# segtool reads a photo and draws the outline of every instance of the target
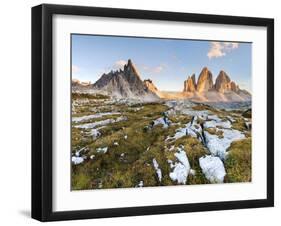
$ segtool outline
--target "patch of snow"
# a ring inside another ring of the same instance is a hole
[[[123,153],[122,152],[120,156],[123,157],[124,157],[125,154]]]
[[[75,123],[87,121],[92,119],[99,118],[104,117],[102,116],[114,115],[118,115],[121,113],[117,112],[105,112],[103,113],[98,113],[91,115],[84,116],[78,117],[72,117],[72,122],[77,122]]]
[[[127,139],[129,137],[126,135],[125,134],[124,139]]]
[[[82,157],[72,156],[72,159],[71,159],[74,164],[76,165],[81,164],[84,160],[84,158]]]
[[[108,119],[95,122],[91,123],[81,124],[82,125],[77,125],[73,126],[76,128],[85,129],[91,129],[99,126],[103,126],[114,123],[127,120],[127,117],[122,116],[120,117],[119,117],[115,119]]]
[[[159,165],[156,159],[154,157],[153,161],[153,165],[155,169],[158,176],[159,182],[161,182],[162,178],[162,172],[160,168],[159,169]]]
[[[114,145],[117,146],[120,144],[118,142],[114,142]]]
[[[208,133],[209,132],[205,131],[204,132],[206,143],[206,145],[211,153],[214,155],[218,156],[222,159],[225,159],[225,156],[227,148],[229,148],[232,142],[237,140],[244,139],[245,137],[245,135],[239,131],[238,130],[226,129],[217,129],[217,131],[223,131],[223,138],[219,138],[217,135]]]
[[[188,158],[183,148],[181,146],[175,154],[174,154],[179,162],[177,162],[174,164],[170,163],[170,167],[173,168],[173,173],[172,171],[169,175],[170,177],[173,181],[177,181],[178,184],[186,184],[187,178],[190,171],[190,166]]]
[[[103,153],[103,154],[107,152],[108,151],[108,147],[106,147],[100,148],[102,147],[98,148],[95,150],[99,153]]]
[[[200,158],[199,159],[199,164],[206,178],[212,183],[223,183],[224,177],[226,174],[225,169],[223,163],[219,157],[215,157],[210,155],[208,155]]]

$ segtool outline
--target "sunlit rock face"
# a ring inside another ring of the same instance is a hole
[[[207,67],[204,67],[201,72],[198,78],[197,87],[197,91],[200,92],[205,92],[209,91],[213,89],[213,81],[212,74]]]
[[[215,88],[216,90],[221,93],[230,92],[228,91],[238,92],[239,90],[239,88],[234,81],[231,81],[230,77],[224,71],[220,71],[220,72],[217,78],[216,77]]]
[[[187,92],[192,92],[196,91],[196,87],[195,74],[191,75],[193,76],[188,76],[188,79],[184,81],[184,90],[182,91]]]

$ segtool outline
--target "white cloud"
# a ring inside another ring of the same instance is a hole
[[[127,64],[127,61],[123,60],[119,60],[115,62],[113,66],[113,67],[115,70],[119,69],[123,69],[124,65]]]
[[[240,43],[228,42],[210,42],[211,46],[207,54],[207,55],[209,59],[221,57],[225,56],[225,55],[233,50],[238,48],[239,44]]]
[[[80,70],[78,66],[74,65],[72,65],[72,74],[74,74],[78,72]]]

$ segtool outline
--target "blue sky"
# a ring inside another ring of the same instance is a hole
[[[197,79],[203,67],[207,66],[212,73],[214,82],[220,70],[224,70],[230,77],[233,81],[237,82],[240,87],[251,91],[251,56],[252,52],[250,43],[221,42],[188,40],[125,37],[111,36],[79,35],[72,35],[72,77],[84,81],[90,81],[93,83],[99,79],[102,74],[116,69],[123,68],[124,63],[129,59],[135,64],[140,74],[142,79],[152,79],[153,83],[161,90],[170,91],[181,91],[183,88],[183,82],[190,75],[195,74]]]

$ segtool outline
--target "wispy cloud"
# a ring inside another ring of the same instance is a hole
[[[239,43],[231,42],[211,42],[210,44],[210,48],[207,54],[207,55],[209,59],[222,57],[226,55],[226,54],[239,47]]]

